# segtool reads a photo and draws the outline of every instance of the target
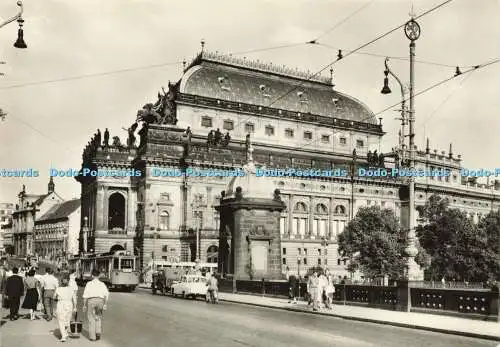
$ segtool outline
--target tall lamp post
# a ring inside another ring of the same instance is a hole
[[[87,247],[88,229],[89,231],[88,224],[88,218],[86,215],[84,218],[84,224],[82,232],[83,234],[83,242],[82,249],[85,254],[87,251]]]
[[[388,74],[394,77],[400,85],[402,93],[402,124],[404,125],[407,118],[409,125],[409,169],[413,170],[415,166],[415,146],[414,142],[415,136],[415,120],[414,97],[414,76],[415,54],[415,41],[419,38],[421,30],[419,24],[414,20],[415,14],[411,13],[411,18],[406,24],[404,28],[405,35],[410,41],[409,49],[410,53],[410,74],[409,97],[409,106],[408,117],[406,117],[404,90],[402,83],[396,75],[390,71],[386,58],[385,65],[386,69],[385,71],[384,86],[381,92],[388,95],[391,91],[388,85]],[[409,209],[408,218],[408,245],[405,251],[408,258],[407,264],[408,268],[408,279],[413,280],[420,280],[422,275],[419,267],[414,260],[418,252],[416,245],[415,220],[415,183],[414,178],[411,174],[408,181],[409,188],[408,209]]]

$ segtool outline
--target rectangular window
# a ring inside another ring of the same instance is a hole
[[[225,120],[223,124],[223,129],[230,131],[234,129],[234,122],[231,120]]]
[[[318,265],[321,265],[321,260],[322,259],[318,258]]]
[[[330,141],[330,136],[328,135],[322,135],[321,137],[321,141],[324,143],[329,143]]]
[[[268,136],[274,136],[274,127],[270,126],[266,126],[265,129],[265,134]]]
[[[318,253],[320,257],[322,253],[322,250],[320,249],[318,249]]]
[[[307,255],[307,250],[308,249],[304,248],[304,255]]]
[[[326,247],[324,250],[324,254],[326,257],[328,253],[328,249]]]
[[[245,133],[254,133],[255,129],[255,128],[254,124],[250,123],[246,123],[248,124],[245,124]]]
[[[362,140],[357,140],[356,143],[357,148],[363,148],[364,146],[364,141]]]
[[[283,248],[282,250],[282,254],[285,255],[286,255],[286,248]]]
[[[304,258],[303,263],[305,265],[307,265],[307,258]]]
[[[206,127],[212,127],[212,118],[210,117],[205,117],[207,116],[203,117],[202,116],[201,122],[201,126]]]
[[[326,257],[324,260],[324,265],[328,265],[326,264],[328,263]]]
[[[305,133],[304,131],[304,135],[303,133],[304,140],[312,140],[312,132],[306,131]]]
[[[298,254],[301,255],[302,255],[302,249],[300,248],[298,248]]]
[[[342,137],[339,139],[340,145],[346,145],[347,143],[347,139],[344,137]]]
[[[282,264],[285,265],[287,264],[286,259],[287,258],[282,258]]]
[[[291,129],[286,129],[285,132],[285,136],[288,138],[293,138],[294,136],[294,131]]]

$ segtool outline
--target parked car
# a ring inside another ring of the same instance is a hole
[[[171,286],[171,293],[174,297],[179,295],[185,298],[191,297],[194,298],[201,297],[206,298],[207,288],[206,282],[206,278],[202,276],[192,275],[185,275],[181,277],[180,282],[174,282]]]

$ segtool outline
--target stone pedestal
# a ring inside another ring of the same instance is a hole
[[[221,200],[221,204],[216,208],[221,214],[219,249],[219,271],[233,273],[235,278],[239,280],[259,280],[263,279],[270,280],[281,279],[281,245],[279,225],[281,212],[285,207],[279,196],[279,191],[275,191],[274,198],[263,198],[243,197],[241,188],[237,187],[235,196]],[[229,251],[227,245],[230,239]]]

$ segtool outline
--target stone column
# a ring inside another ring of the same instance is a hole
[[[108,217],[109,211],[109,196],[108,187],[106,186],[104,186],[104,193],[103,191],[104,199],[103,213],[104,223],[104,230],[108,231],[108,221],[109,215]]]
[[[102,186],[98,188],[97,193],[96,204],[97,208],[96,219],[96,230],[105,230],[104,209],[105,198],[104,195],[104,186],[103,188]],[[82,208],[82,212],[84,211]]]

